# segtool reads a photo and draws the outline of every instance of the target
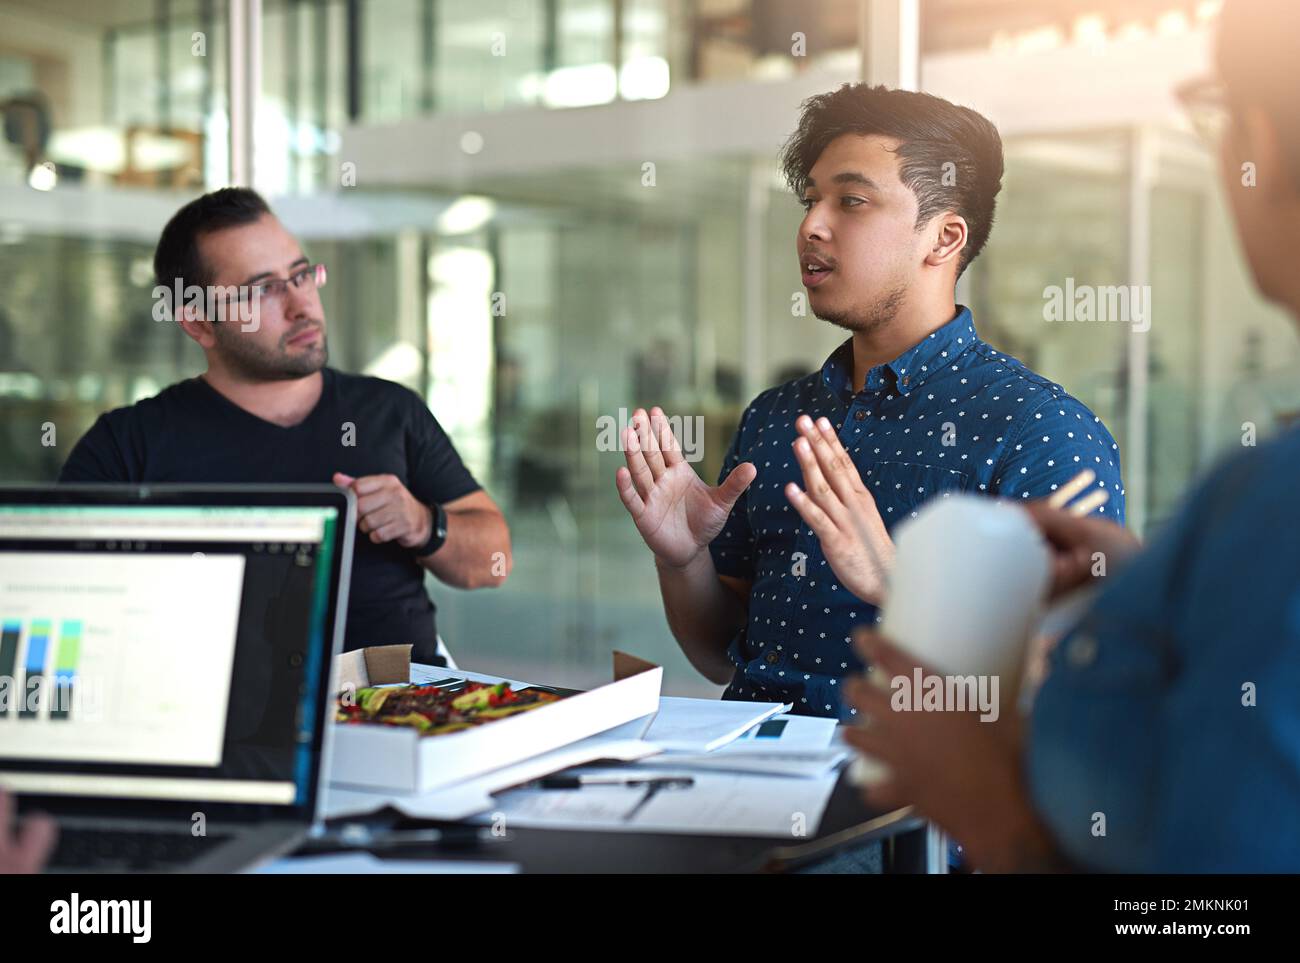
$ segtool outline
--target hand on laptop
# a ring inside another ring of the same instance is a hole
[[[735,503],[756,476],[757,468],[747,461],[736,466],[721,485],[713,488],[704,483],[682,456],[680,447],[661,408],[653,407],[649,415],[639,407],[633,414],[631,426],[626,429],[622,438],[627,466],[619,468],[615,477],[619,495],[649,548],[665,564],[680,568],[689,565],[721,531]]]
[[[57,835],[57,827],[49,815],[28,816],[17,830],[11,833],[15,807],[13,799],[6,790],[0,787],[0,874],[30,874],[40,872],[53,849]]]
[[[886,577],[894,556],[894,547],[873,498],[829,421],[822,417],[815,422],[807,415],[800,415],[795,423],[800,435],[792,446],[803,473],[805,489],[793,483],[786,485],[785,494],[804,521],[817,536],[823,553],[841,583],[863,601],[878,605],[883,601]]]
[[[1094,572],[1108,573],[1124,563],[1141,549],[1141,543],[1131,532],[1115,522],[1095,517],[1078,517],[1065,510],[1050,507],[1043,499],[1027,503],[1026,508],[1052,548],[1052,584],[1049,597],[1054,599],[1084,585],[1094,578]]]

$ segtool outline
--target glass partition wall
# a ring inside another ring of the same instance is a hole
[[[786,32],[772,4],[624,1],[429,3],[418,0],[264,2],[256,183],[331,276],[323,293],[334,365],[400,381],[421,393],[510,521],[517,564],[506,588],[465,593],[432,583],[444,637],[465,666],[581,686],[607,678],[612,647],[663,663],[669,693],[716,693],[681,657],[664,621],[652,564],[615,495],[616,435],[634,405],[657,403],[680,419],[698,471],[712,482],[744,405],[763,387],[818,367],[843,333],[794,309],[800,289],[794,241],[801,210],[776,179],[775,149],[737,153],[700,140],[688,155],[657,164],[652,188],[637,165],[595,164],[528,170],[528,143],[509,147],[524,160],[512,174],[463,178],[438,170],[400,187],[363,174],[355,188],[341,182],[338,138],[350,123],[422,123],[415,115],[517,109],[556,110],[582,96],[677,103],[672,88],[726,80],[764,98],[769,79],[805,70],[770,39]],[[225,2],[77,4],[0,1],[0,99],[20,100],[35,91],[46,99],[53,184],[29,162],[28,144],[7,141],[0,149],[0,471],[3,481],[52,479],[70,447],[100,411],[141,398],[204,368],[200,349],[150,310],[152,244],[168,215],[194,194],[226,183]],[[986,339],[1068,387],[1105,420],[1122,447],[1126,476],[1142,470],[1139,514],[1148,532],[1166,518],[1191,478],[1254,425],[1261,437],[1300,413],[1297,345],[1283,317],[1252,294],[1206,151],[1171,124],[1167,128],[1023,132],[1006,137],[1007,172],[992,240],[959,289]],[[1114,284],[1143,264],[1152,295],[1150,327],[1046,321],[1043,293],[1053,285]],[[840,44],[845,8],[827,3],[821,65],[847,62],[840,80],[856,77],[855,43]],[[492,61],[493,32],[504,32],[508,57]],[[587,137],[605,136],[596,106]]]

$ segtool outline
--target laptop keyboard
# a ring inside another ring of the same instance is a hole
[[[109,869],[130,870],[164,869],[193,861],[229,839],[229,835],[195,836],[187,832],[75,828],[61,827],[57,846],[51,860],[51,867],[62,869]]]

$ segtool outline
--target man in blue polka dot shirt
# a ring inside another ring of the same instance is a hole
[[[851,642],[853,626],[876,621],[884,574],[892,560],[891,531],[927,501],[959,490],[1021,500],[1048,496],[1087,468],[1092,471],[1094,513],[1123,522],[1119,449],[1100,419],[1065,390],[980,339],[969,309],[955,304],[955,284],[988,239],[1003,170],[1001,142],[995,128],[979,114],[927,94],[848,84],[805,102],[798,128],[782,152],[782,170],[806,211],[795,244],[810,307],[817,317],[852,333],[816,373],[762,392],[745,411],[715,488],[703,483],[684,460],[661,409],[637,409],[623,439],[627,461],[616,477],[620,495],[655,558],[669,625],[693,666],[726,689],[725,698],[792,703],[798,713],[841,717],[839,692],[844,677],[863,668]],[[943,585],[935,585],[935,602],[942,605]]]

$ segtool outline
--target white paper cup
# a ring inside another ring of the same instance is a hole
[[[1018,503],[990,498],[956,494],[930,501],[911,521],[900,525],[895,542],[895,558],[880,631],[894,643],[940,674],[997,678],[999,711],[1014,711],[1029,633],[1038,620],[1050,579],[1050,553],[1034,522]],[[886,774],[880,763],[860,756],[850,769],[850,780],[859,785],[871,785]],[[868,677],[883,689],[889,689],[892,681],[879,671]]]

